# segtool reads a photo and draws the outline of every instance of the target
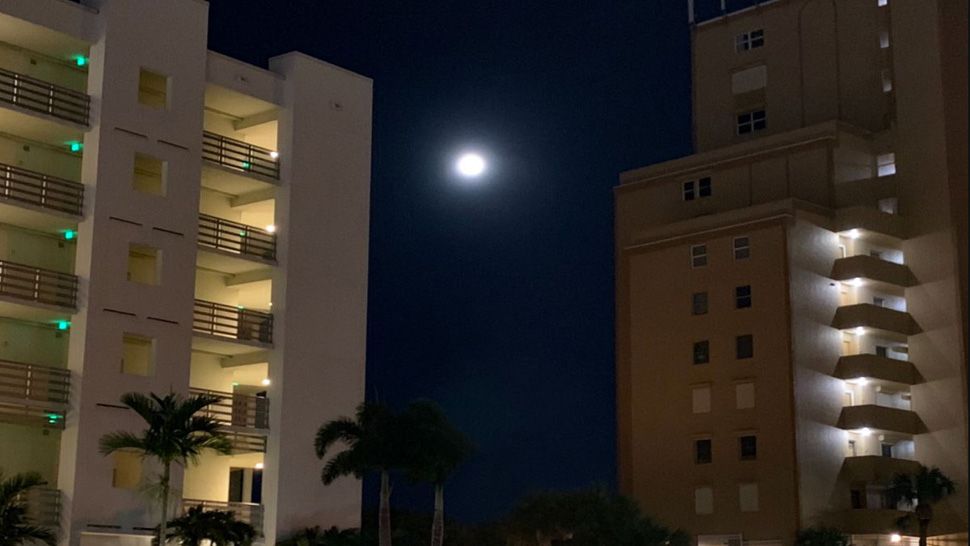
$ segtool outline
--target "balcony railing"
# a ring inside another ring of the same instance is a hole
[[[200,213],[199,222],[198,243],[203,246],[248,256],[256,257],[261,259],[275,261],[276,257],[276,235],[262,229]]]
[[[233,513],[237,520],[250,524],[261,536],[263,524],[263,505],[252,503],[213,501],[194,499],[182,499],[182,506],[183,514],[190,508],[197,506],[202,507],[204,511],[228,511]]]
[[[84,93],[6,70],[0,68],[0,101],[18,106],[32,111],[49,115],[82,125],[88,125],[90,106],[90,97]]]
[[[258,311],[249,310],[209,301],[201,300],[195,300],[193,322],[193,331],[219,337],[245,341],[254,341],[268,344],[272,343],[273,318],[271,314]]]
[[[0,397],[15,398],[39,402],[53,402],[67,405],[70,389],[70,370],[45,366],[0,360]]]
[[[206,394],[220,397],[220,401],[206,407],[201,413],[217,420],[225,426],[236,428],[269,429],[269,398],[252,395],[193,388],[189,390],[193,394]]]
[[[79,216],[82,212],[84,188],[82,184],[9,165],[0,163],[0,199],[13,201],[41,207]]]
[[[26,505],[26,515],[30,522],[38,526],[58,529],[61,504],[61,495],[59,490],[42,486],[38,486],[30,489],[18,496],[18,500],[25,501]]]
[[[203,146],[202,151],[203,159],[227,168],[244,173],[253,174],[279,180],[279,162],[273,151],[238,140],[206,131],[203,135]]]
[[[0,295],[46,304],[54,305],[69,308],[75,308],[78,286],[78,280],[76,276],[36,267],[0,260]]]

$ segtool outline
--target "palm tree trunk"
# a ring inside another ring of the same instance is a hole
[[[930,519],[919,519],[919,546],[927,546],[928,530]]]
[[[443,514],[444,506],[443,483],[435,483],[435,489],[434,510],[431,534],[431,546],[442,546],[444,533],[444,518]]]
[[[166,546],[167,522],[169,512],[168,507],[170,492],[170,478],[171,462],[165,462],[164,467],[161,486],[162,494],[161,506],[162,514],[159,529],[159,546]]]
[[[381,471],[381,483],[379,513],[379,546],[392,546],[391,522],[391,518],[389,501],[391,493],[388,471]]]

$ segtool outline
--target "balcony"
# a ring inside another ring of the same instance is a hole
[[[199,221],[198,244],[208,255],[199,255],[199,265],[212,269],[228,273],[239,273],[254,269],[253,262],[260,264],[276,264],[276,236],[266,230],[200,213]]]
[[[898,532],[899,528],[896,521],[909,513],[904,511],[886,508],[863,508],[846,510],[836,513],[831,523],[836,526],[844,533],[865,535],[880,534],[889,534]]]
[[[872,431],[881,431],[911,435],[915,435],[924,432],[925,427],[915,412],[896,408],[868,404],[843,407],[838,423],[839,427],[845,430],[859,430],[868,429]]]
[[[197,506],[201,507],[206,511],[228,511],[234,513],[237,520],[247,523],[253,527],[257,532],[257,534],[262,535],[263,521],[263,505],[252,503],[213,501],[196,499],[182,499],[182,509],[184,514],[190,508]]]
[[[906,337],[920,333],[921,329],[909,313],[867,303],[861,303],[839,307],[831,324],[832,327],[842,330],[858,328],[868,328],[883,331],[886,338],[904,341]]]
[[[204,183],[214,189],[236,195],[277,186],[280,176],[280,168],[278,158],[274,151],[205,130],[203,134],[202,156],[205,161],[204,170]]]
[[[897,473],[910,474],[918,471],[921,464],[917,461],[872,455],[865,456],[845,457],[840,475],[849,483],[856,483],[860,482],[888,484]]]
[[[207,407],[201,414],[215,419],[223,426],[222,432],[230,438],[235,452],[266,452],[266,437],[269,427],[269,402],[267,398],[253,395],[198,389],[193,388],[189,390],[193,394],[206,394],[221,397],[220,401]]]
[[[196,338],[193,342],[193,349],[207,351],[224,355],[236,355],[252,351],[254,347],[261,349],[272,346],[273,320],[272,314],[259,311],[255,311],[204,300],[195,300],[193,320],[193,329]]]
[[[82,213],[84,189],[82,184],[9,165],[0,163],[0,215],[6,223],[47,232],[62,232],[68,229],[73,229]]]
[[[900,216],[883,212],[876,208],[864,206],[856,206],[836,210],[836,231],[846,231],[857,229],[862,237],[875,243],[886,246],[893,246],[897,245],[908,236],[904,220]]]
[[[84,93],[0,68],[0,105],[6,106],[0,109],[0,125],[13,128],[18,135],[35,140],[59,145],[66,141],[81,138],[89,123],[90,97]]]
[[[63,429],[70,391],[70,372],[66,369],[0,360],[0,421],[9,423]]]
[[[42,527],[57,529],[59,526],[61,503],[61,492],[56,489],[40,486],[27,490],[20,498],[26,501],[26,515],[32,524]]]
[[[11,262],[0,260],[0,316],[4,316],[39,322],[52,322],[66,319],[66,315],[75,309],[78,287],[78,278],[73,275]]]
[[[894,287],[910,287],[916,285],[916,280],[908,266],[891,262],[867,255],[858,255],[839,259],[834,262],[831,278],[835,280],[846,281],[856,278],[868,279],[878,284],[885,284]]]
[[[840,357],[833,375],[838,378],[846,380],[852,380],[862,378],[869,378],[881,381],[906,385],[913,385],[921,382],[921,378],[915,367],[911,362],[884,357],[871,354],[859,354]]]

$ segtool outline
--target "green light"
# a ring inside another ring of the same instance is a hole
[[[78,55],[75,60],[76,60],[76,65],[79,67],[83,67],[87,65],[88,64],[88,60],[85,56],[81,55]]]
[[[68,330],[70,326],[70,322],[65,320],[62,320],[57,322],[57,329],[60,330],[65,331],[63,330]]]
[[[70,143],[69,144],[69,148],[71,152],[75,153],[80,152],[83,148],[83,144],[79,142],[72,142]]]
[[[242,168],[247,170],[251,168],[251,166],[250,162],[242,162]]]
[[[50,414],[47,414],[48,423],[51,424],[56,424],[56,422],[60,419],[62,419],[62,416],[58,414],[48,413]]]
[[[73,230],[66,230],[64,233],[64,238],[67,240],[71,240],[75,239],[77,233]]]
[[[239,382],[232,382],[232,386],[238,386],[240,385]]]

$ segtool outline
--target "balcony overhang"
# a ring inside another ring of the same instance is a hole
[[[908,238],[908,231],[902,217],[896,215],[883,212],[876,208],[864,206],[857,206],[838,209],[835,213],[834,232],[848,232],[852,230],[858,230],[859,236],[874,243],[886,246],[894,246]]]
[[[856,509],[841,511],[834,515],[832,523],[837,526],[843,532],[850,534],[891,534],[899,531],[897,520],[910,513],[904,511],[889,509]]]
[[[271,178],[252,173],[245,173],[207,161],[203,161],[202,170],[202,186],[206,188],[237,196],[261,190],[271,189],[279,187],[279,181]]]
[[[835,260],[831,276],[834,280],[847,281],[857,278],[870,280],[877,288],[892,292],[916,285],[916,280],[908,266],[891,262],[867,255],[858,255]]]
[[[914,411],[869,404],[843,407],[838,423],[839,427],[845,430],[868,430],[874,432],[898,433],[908,435],[916,435],[925,432],[925,426]]]
[[[272,343],[264,343],[253,340],[244,340],[198,332],[193,332],[192,349],[194,351],[209,353],[232,357],[260,350],[271,349]]]
[[[10,318],[49,325],[53,327],[62,322],[69,322],[76,309],[63,307],[7,296],[0,293],[0,316]]]
[[[839,307],[831,324],[832,327],[842,330],[854,330],[859,328],[878,331],[887,338],[905,342],[905,338],[920,333],[921,329],[909,313],[883,307],[868,303],[861,303]]]
[[[915,367],[911,362],[884,357],[871,354],[860,354],[840,357],[833,375],[838,378],[845,380],[854,380],[865,378],[895,384],[908,386],[922,382],[922,378]]]
[[[277,266],[277,261],[264,259],[252,255],[227,251],[198,244],[197,266],[203,268],[234,275],[239,275],[263,269],[267,266]]]
[[[867,456],[845,457],[840,473],[840,479],[848,483],[863,482],[869,484],[888,484],[896,474],[914,474],[920,469],[920,463],[916,461],[875,455]]]
[[[2,194],[2,181],[0,181],[0,216],[5,223],[22,227],[41,232],[58,235],[62,234],[68,230],[76,230],[80,218],[72,215],[25,203],[19,201],[5,200]]]
[[[4,127],[5,131],[27,139],[45,143],[54,146],[61,146],[67,149],[71,143],[83,141],[87,127],[81,124],[71,122],[46,114],[31,111],[5,101],[0,101],[0,126]]]

